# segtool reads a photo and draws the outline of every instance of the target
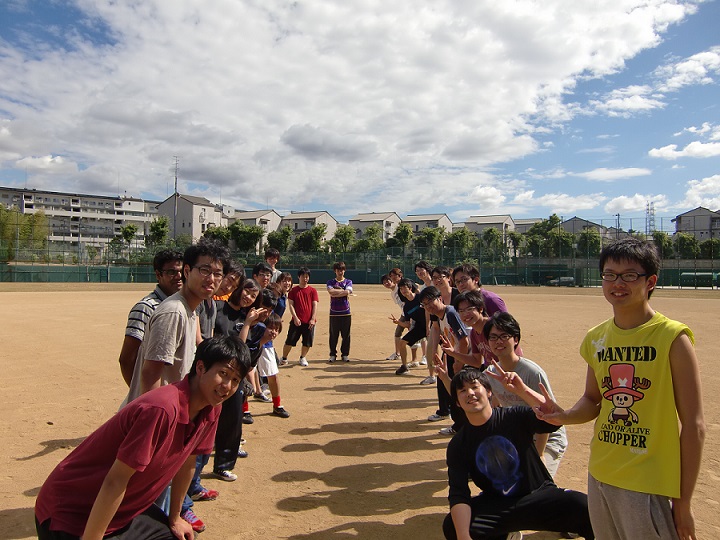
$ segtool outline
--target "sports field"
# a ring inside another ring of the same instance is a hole
[[[393,372],[399,363],[383,360],[392,350],[393,324],[386,318],[399,310],[383,287],[359,285],[351,299],[353,315],[351,362],[327,365],[327,316],[321,316],[309,368],[298,367],[295,349],[289,366],[280,370],[283,404],[292,416],[287,420],[271,416],[271,404],[250,402],[255,422],[244,430],[249,457],[237,463],[238,480],[232,484],[209,478],[203,484],[222,492],[217,501],[196,503],[195,510],[208,526],[201,539],[268,538],[317,539],[344,538],[410,540],[442,538],[440,524],[447,511],[445,453],[448,440],[436,431],[448,423],[428,423],[425,418],[436,410],[435,388],[417,384],[427,373],[423,367],[399,378]],[[0,316],[2,382],[0,427],[4,443],[0,457],[4,471],[0,477],[0,539],[34,538],[33,504],[40,487],[53,467],[91,432],[115,412],[127,390],[116,363],[130,306],[152,289],[152,285],[88,284],[0,284],[3,310]],[[577,351],[586,330],[612,314],[599,289],[571,289],[487,287],[501,295],[521,325],[523,352],[545,368],[561,406],[572,406],[583,390],[585,366]],[[694,504],[699,539],[720,539],[720,371],[714,355],[720,350],[720,291],[657,291],[650,302],[659,312],[688,324],[694,332],[702,376],[708,437]],[[569,447],[555,480],[562,486],[585,491],[590,425],[568,426]],[[526,539],[547,540],[558,538],[551,533],[526,533]],[[328,312],[328,297],[319,286],[321,315]]]

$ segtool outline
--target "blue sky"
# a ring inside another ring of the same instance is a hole
[[[174,156],[179,156],[179,190],[244,209],[273,208],[282,213],[326,209],[342,222],[358,212],[446,213],[457,223],[472,215],[510,214],[515,218],[546,217],[552,213],[607,222],[617,215],[641,231],[647,203],[653,202],[657,221],[700,206],[720,210],[719,1],[582,0],[436,1],[251,2],[190,0],[127,2],[104,0],[7,0],[0,5],[0,184],[81,193],[124,194],[162,201],[173,189]]]

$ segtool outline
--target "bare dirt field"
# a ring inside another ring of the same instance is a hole
[[[245,428],[249,458],[238,461],[238,480],[232,484],[208,478],[203,483],[222,492],[217,501],[196,503],[196,512],[208,525],[201,539],[268,538],[314,539],[345,538],[410,540],[442,538],[440,524],[447,511],[445,451],[449,439],[437,433],[446,423],[430,423],[425,420],[436,408],[435,389],[418,385],[427,370],[414,368],[407,377],[394,376],[397,362],[383,360],[392,350],[393,325],[386,317],[399,311],[384,288],[360,285],[351,301],[353,313],[351,362],[327,365],[327,318],[321,316],[309,367],[299,368],[294,350],[290,365],[280,371],[283,402],[292,415],[288,420],[270,416],[271,404],[251,402],[255,423]],[[62,284],[0,284],[2,311],[0,318],[2,383],[0,428],[5,443],[0,453],[4,471],[0,476],[0,538],[21,539],[34,537],[33,504],[40,487],[51,469],[91,432],[115,412],[126,392],[117,362],[128,311],[135,302],[152,289],[152,285]],[[561,405],[572,405],[583,390],[585,366],[577,351],[586,330],[612,314],[599,289],[571,289],[488,287],[501,295],[522,326],[525,355],[545,367]],[[720,348],[720,291],[657,291],[651,304],[667,316],[686,322],[695,333],[703,380],[708,437],[694,504],[699,539],[720,538],[720,410],[714,403],[720,396],[720,373],[713,356]],[[590,425],[568,427],[570,446],[555,479],[559,485],[585,491]],[[549,533],[526,533],[526,539],[545,540],[558,538]],[[320,286],[321,313],[328,313],[328,298]]]

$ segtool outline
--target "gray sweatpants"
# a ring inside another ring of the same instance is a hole
[[[650,540],[654,539],[671,540],[678,540],[673,520],[670,500],[666,497],[627,490],[600,482],[588,473],[588,508],[593,529],[598,540]]]

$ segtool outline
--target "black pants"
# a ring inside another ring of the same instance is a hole
[[[238,453],[242,436],[242,430],[243,406],[245,395],[243,391],[238,389],[235,393],[222,403],[222,409],[219,417],[215,441],[215,448],[214,471],[233,470],[238,458]]]
[[[104,538],[111,538],[114,540],[176,540],[176,538],[169,528],[167,516],[154,504],[134,519],[127,526]],[[47,520],[40,525],[36,517],[36,529],[39,540],[78,540],[79,537],[65,532],[49,530],[50,520]]]
[[[437,390],[439,407],[436,414],[444,416],[450,415],[453,421],[453,429],[457,432],[467,422],[467,418],[463,410],[451,396],[442,381],[438,377],[437,382]],[[455,373],[454,366],[454,362],[451,357],[447,357],[447,362],[448,376],[452,379]]]
[[[587,496],[583,493],[559,488],[551,483],[523,497],[505,497],[482,494],[473,498],[471,502],[472,515],[469,535],[475,540],[504,540],[509,532],[527,530],[578,533],[587,540],[594,540],[594,535],[590,522],[587,505]],[[456,540],[457,536],[451,515],[447,514],[443,524],[443,530],[446,540]]]
[[[329,342],[330,356],[337,356],[337,345],[339,336],[342,336],[341,351],[341,356],[349,356],[350,350],[351,315],[334,315],[330,316],[329,329]]]

